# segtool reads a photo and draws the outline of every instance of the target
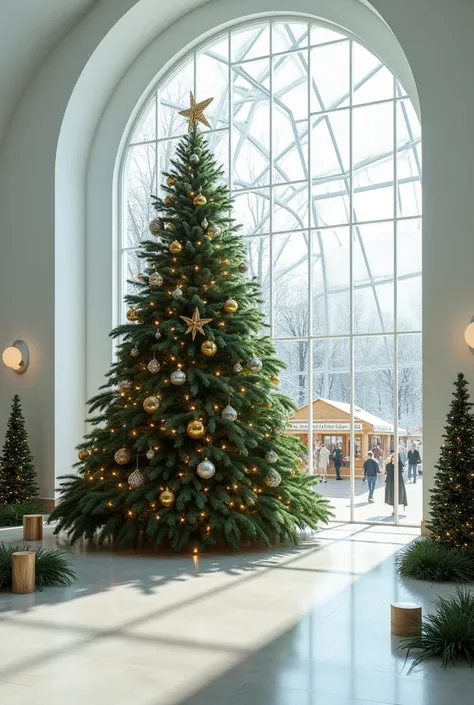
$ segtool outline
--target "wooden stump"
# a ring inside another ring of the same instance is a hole
[[[42,540],[43,536],[43,514],[32,514],[28,515],[23,515],[23,539],[27,541],[31,541]]]
[[[396,602],[391,604],[391,633],[396,636],[405,637],[417,636],[421,633],[422,617],[422,607],[414,603],[404,602]]]
[[[22,552],[16,552],[12,554],[12,592],[18,594],[32,593],[35,589],[35,551],[24,551]]]

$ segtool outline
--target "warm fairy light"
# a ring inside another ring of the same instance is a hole
[[[133,516],[133,513],[130,509],[128,512],[128,516],[131,516],[129,517]]]
[[[243,393],[247,391],[246,388],[247,387],[241,387],[240,391]]]
[[[118,488],[122,488],[123,484],[122,486],[122,483],[118,483]]]
[[[201,512],[200,514],[201,518],[203,518],[207,515],[206,514],[205,512]]]
[[[181,517],[180,520],[181,523],[185,523],[185,517]]]
[[[108,507],[112,507],[113,505],[113,504],[110,500],[107,504]]]
[[[160,519],[160,515],[158,514],[154,517],[158,520]]]

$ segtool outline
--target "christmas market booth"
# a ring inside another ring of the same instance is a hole
[[[312,427],[313,433],[312,444],[313,450],[314,472],[317,473],[317,462],[318,450],[322,443],[332,452],[338,444],[343,450],[343,465],[341,469],[341,476],[349,477],[350,471],[350,425],[351,419],[350,404],[319,398],[313,401],[313,420]],[[382,466],[394,447],[394,424],[356,406],[354,410],[354,435],[355,477],[362,477],[363,464],[369,450],[379,447],[381,452]],[[296,435],[307,445],[309,432],[308,404],[300,408],[289,417],[289,430],[291,434]],[[405,445],[407,437],[407,429],[398,427],[399,442]],[[329,477],[336,475],[332,459],[328,473]]]

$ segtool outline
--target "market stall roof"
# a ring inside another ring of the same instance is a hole
[[[317,397],[313,402],[313,430],[324,431],[350,431],[350,404]],[[355,405],[354,415],[355,430],[365,430],[377,433],[394,434],[394,428],[393,424]],[[289,417],[290,426],[294,429],[308,429],[308,404],[300,408]],[[399,427],[397,432],[401,436],[407,435],[406,429]]]

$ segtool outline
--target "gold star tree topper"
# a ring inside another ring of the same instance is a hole
[[[206,335],[204,331],[203,326],[209,323],[214,319],[210,318],[201,318],[200,315],[199,309],[196,307],[193,314],[191,318],[184,316],[179,316],[188,326],[187,331],[186,329],[185,334],[192,333],[192,340],[194,340],[198,331],[201,335]]]
[[[200,122],[209,128],[211,127],[203,111],[208,107],[213,100],[212,97],[198,103],[196,103],[193,93],[190,91],[190,108],[178,112],[180,115],[189,119],[188,129],[190,132],[195,122]]]

